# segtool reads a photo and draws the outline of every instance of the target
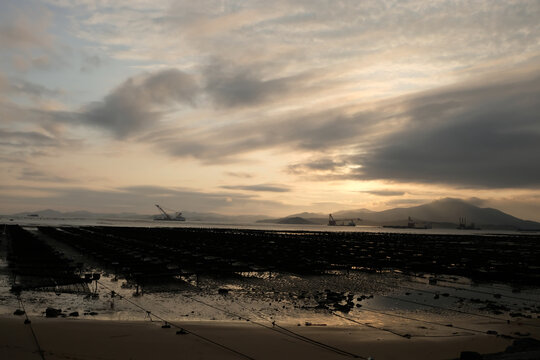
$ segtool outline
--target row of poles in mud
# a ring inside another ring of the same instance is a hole
[[[486,237],[470,235],[382,234],[367,234],[363,233],[343,234],[314,233],[286,234],[265,231],[220,229],[139,229],[94,227],[53,229],[44,227],[39,230],[48,233],[69,245],[82,246],[88,251],[97,253],[106,262],[144,268],[145,274],[175,272],[163,267],[170,264],[182,265],[185,269],[220,274],[228,274],[240,271],[250,271],[253,267],[301,274],[320,273],[329,270],[362,269],[366,271],[379,271],[393,268],[409,272],[445,273],[482,279],[509,280],[519,282],[535,281],[535,276],[540,275],[534,266],[535,262],[534,252],[540,249],[538,238],[523,236]]]

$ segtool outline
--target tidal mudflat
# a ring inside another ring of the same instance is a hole
[[[429,354],[432,359],[459,358],[462,351],[474,351],[486,354],[503,351],[517,339],[538,338],[540,302],[539,271],[535,258],[540,244],[538,237],[530,235],[441,235],[248,230],[236,229],[91,227],[30,227],[8,226],[1,240],[0,307],[3,322],[10,330],[4,339],[17,337],[2,345],[2,351],[11,356],[36,356],[37,344],[23,333],[31,325],[41,349],[48,358],[67,356],[111,358],[148,358],[144,349],[165,355],[183,348],[193,358],[243,358],[268,359],[289,354],[301,357],[328,359],[346,357],[385,359],[422,358],[419,354]],[[68,337],[79,346],[66,345]],[[25,314],[14,315],[14,311],[24,309]],[[27,315],[31,324],[24,324]]]

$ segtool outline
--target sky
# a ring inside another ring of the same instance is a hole
[[[540,220],[540,0],[517,1],[375,0],[219,1],[63,0],[1,0],[0,9],[0,214],[40,210],[155,213],[154,204],[185,211],[249,214],[284,215],[306,211],[322,213],[364,208],[375,210],[413,206],[446,197],[460,198],[482,207],[495,207],[523,219]]]

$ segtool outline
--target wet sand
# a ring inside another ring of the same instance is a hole
[[[208,338],[240,353],[235,353],[190,334],[178,335],[176,327],[162,328],[161,322],[137,321],[126,322],[114,321],[97,321],[77,319],[50,319],[34,317],[31,324],[46,359],[243,359],[338,359],[350,357],[274,331],[240,322],[181,322],[182,326],[196,334]],[[288,329],[298,334],[365,358],[371,357],[376,360],[439,359],[459,358],[461,351],[476,351],[482,353],[492,353],[502,351],[511,344],[512,340],[490,335],[479,334],[455,337],[422,337],[407,339],[360,326],[292,327]],[[25,325],[22,317],[7,316],[0,318],[0,359],[40,359],[39,353],[29,325]]]

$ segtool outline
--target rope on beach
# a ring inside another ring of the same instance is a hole
[[[19,293],[18,295],[17,293],[17,298],[20,305],[25,315],[25,320],[24,324],[29,326],[34,340],[38,349],[38,352],[42,360],[45,360],[45,357],[44,352],[41,347],[38,340],[27,313],[22,300]]]
[[[233,316],[251,323],[255,325],[260,326],[269,330],[275,331],[286,336],[289,336],[294,338],[311,344],[339,354],[345,356],[367,360],[368,358],[349,352],[302,335],[278,325],[275,321],[271,322],[273,326],[268,326],[264,324],[252,320],[237,313],[232,312],[228,310],[220,308],[216,306],[212,305],[188,295],[182,294],[181,295],[194,301],[202,304],[206,306]],[[267,321],[269,320],[263,319]]]
[[[402,334],[390,329],[375,326],[368,323],[364,323],[351,318],[340,315],[333,311],[328,312],[334,316],[344,319],[351,322],[371,328],[391,333],[398,336],[408,339],[412,337],[410,334]]]
[[[479,330],[473,329],[457,326],[445,324],[437,322],[431,321],[395,314],[388,313],[381,311],[373,309],[369,309],[365,307],[362,307],[361,311],[364,311],[378,313],[384,315],[396,317],[414,321],[416,321],[436,325],[447,328],[450,327],[457,329],[473,332],[481,334],[487,334],[487,332]],[[361,323],[353,319],[343,316],[341,316],[335,313],[330,311],[333,315],[337,316],[352,322],[382,331],[386,331],[402,337],[408,338],[413,337],[421,337],[417,335],[401,334],[385,328],[380,328],[376,326],[369,324],[365,323]],[[266,321],[270,321],[254,311],[245,308],[250,312],[256,316]],[[463,336],[453,334],[450,336]]]
[[[156,318],[162,321],[167,324],[179,329],[179,330],[192,335],[205,341],[215,345],[249,360],[254,360],[256,359],[248,355],[216,341],[209,338],[196,333],[170,321],[163,318],[140,305],[132,301],[124,296],[119,294],[115,292],[115,296],[119,297],[120,299],[124,300],[142,310],[148,315],[151,314]],[[113,290],[99,281],[95,281],[103,287],[108,290],[112,292],[115,290]]]
[[[271,322],[273,326],[293,334],[296,335],[300,335],[298,334],[280,326],[274,321],[272,321],[262,316],[256,312],[252,310],[251,310],[246,307],[246,311],[247,310],[259,318],[265,321]],[[366,359],[370,359],[369,357],[367,358],[362,356],[358,356],[359,358]],[[289,334],[285,334],[283,335],[287,335]]]
[[[291,334],[300,339],[304,339],[308,340],[308,342],[318,345],[341,354],[344,355],[350,356],[354,358],[359,358],[365,360],[371,359],[363,356],[358,355],[345,351],[342,350],[315,340],[309,338],[292,331],[281,326],[274,322],[274,326],[280,330],[284,331]],[[284,332],[279,332],[282,333]]]

